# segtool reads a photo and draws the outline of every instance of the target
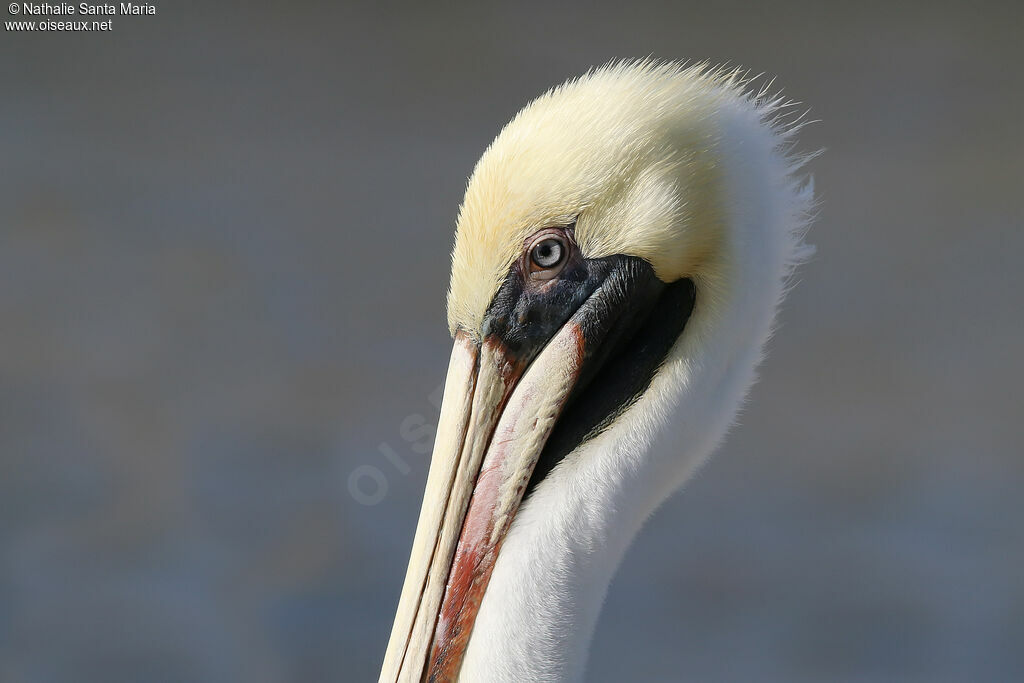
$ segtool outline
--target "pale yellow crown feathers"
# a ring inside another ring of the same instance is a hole
[[[737,72],[646,61],[614,63],[561,85],[531,102],[503,129],[482,156],[472,174],[458,218],[448,302],[448,322],[452,333],[461,328],[479,340],[485,311],[530,235],[543,228],[576,222],[575,236],[585,258],[625,254],[647,259],[664,282],[695,275],[713,261],[725,218],[722,201],[717,110],[748,98]]]

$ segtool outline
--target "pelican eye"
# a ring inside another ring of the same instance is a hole
[[[535,279],[551,279],[559,273],[568,259],[570,248],[568,241],[564,234],[559,230],[557,231],[547,231],[536,238],[530,246],[528,251],[530,276]]]
[[[538,267],[547,269],[554,267],[560,263],[563,257],[563,246],[559,240],[552,238],[548,238],[533,247],[531,254],[532,261]]]

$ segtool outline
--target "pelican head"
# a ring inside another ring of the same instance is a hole
[[[612,64],[551,90],[522,109],[484,152],[469,181],[457,226],[448,299],[448,324],[454,340],[436,441],[411,557],[380,681],[561,680],[578,678],[606,587],[642,521],[709,455],[729,426],[754,375],[791,267],[799,260],[813,191],[794,174],[800,164],[789,152],[794,126],[778,123],[781,102],[750,91],[735,72],[646,61]],[[674,419],[678,444],[651,451],[651,440],[666,419]]]

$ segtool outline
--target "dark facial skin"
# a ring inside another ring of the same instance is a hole
[[[484,316],[483,339],[502,345],[516,365],[525,368],[583,303],[594,297],[582,322],[585,356],[581,377],[542,453],[528,486],[527,494],[571,451],[606,428],[648,388],[650,383],[691,316],[697,295],[692,279],[683,279],[667,284],[657,278],[650,263],[636,257],[621,255],[595,259],[584,258],[576,245],[572,227],[544,229],[525,242],[523,256],[515,262]],[[552,267],[553,254],[562,256]]]

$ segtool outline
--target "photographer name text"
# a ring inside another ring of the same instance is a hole
[[[86,3],[81,3],[77,5],[66,3],[51,4],[47,3],[21,3],[21,14],[33,16],[59,16],[82,15],[90,16],[101,15],[111,16],[154,15],[158,12],[154,4],[121,3],[117,4],[107,3],[98,4]],[[17,4],[10,4],[11,14],[16,14]]]

